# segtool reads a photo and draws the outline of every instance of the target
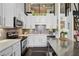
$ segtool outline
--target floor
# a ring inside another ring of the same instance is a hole
[[[24,55],[27,56],[46,56],[47,50],[48,52],[47,47],[35,47],[33,48],[29,48],[26,54]]]
[[[74,54],[72,55],[76,56],[79,56],[79,47],[78,45],[77,47],[75,42],[74,49]],[[79,46],[79,43],[78,44]]]
[[[39,48],[35,47],[33,48],[28,48],[27,52],[23,55],[26,56],[47,56],[48,49],[46,48],[48,47],[37,47]],[[76,47],[76,43],[75,42],[74,49],[73,54],[74,52],[73,56],[79,56],[79,47]],[[51,47],[50,46],[50,51],[53,51]],[[53,55],[54,56],[56,56],[55,52]]]
[[[48,48],[47,47],[34,47],[34,48],[28,48],[27,51],[24,56],[47,56],[48,55]],[[52,49],[49,49],[49,51],[53,52],[53,50]],[[50,47],[50,48],[52,48]]]

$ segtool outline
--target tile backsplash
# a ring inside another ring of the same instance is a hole
[[[0,40],[5,38],[5,34],[3,29],[0,29]]]

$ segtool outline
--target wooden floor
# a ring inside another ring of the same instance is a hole
[[[76,42],[74,45],[74,50],[73,54],[74,52],[73,56],[79,56],[79,44],[78,42],[78,47],[76,46]]]
[[[37,47],[39,48],[36,47],[34,48],[29,48],[27,52],[26,51],[25,56],[46,56],[47,54],[47,50],[48,52],[47,47]]]

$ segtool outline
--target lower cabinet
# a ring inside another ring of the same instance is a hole
[[[40,34],[41,35],[37,34],[39,35],[35,34],[33,35],[29,35],[27,39],[27,47],[46,47],[47,45],[47,39],[46,35]]]
[[[8,56],[13,55],[12,52],[12,47],[9,47],[0,52],[0,56]]]
[[[13,46],[13,55],[16,56],[20,56],[21,54],[21,49],[20,42],[19,42],[14,45]]]
[[[17,43],[8,47],[0,52],[0,56],[21,56],[21,51],[20,42],[17,42]]]

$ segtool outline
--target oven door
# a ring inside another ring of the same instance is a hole
[[[22,42],[22,53],[26,50],[27,40],[28,39],[24,39]]]

